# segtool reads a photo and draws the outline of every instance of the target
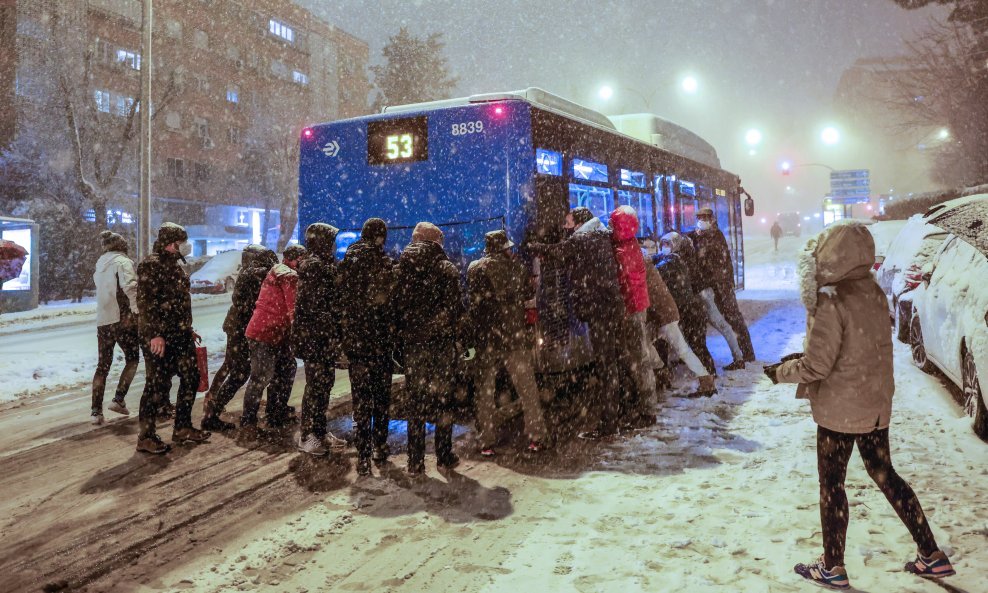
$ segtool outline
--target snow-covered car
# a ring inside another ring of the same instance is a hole
[[[203,266],[190,276],[191,291],[195,293],[216,293],[231,292],[239,272],[242,253],[239,249],[217,253]]]
[[[908,221],[900,220],[877,221],[867,226],[873,237],[875,245],[875,259],[874,270],[878,270],[886,258],[890,246],[897,237],[902,229],[906,226]]]
[[[988,417],[981,385],[988,385],[988,231],[984,228],[988,220],[988,199],[975,206],[946,212],[932,219],[931,223],[950,232],[931,262],[924,267],[922,275],[923,289],[916,291],[912,298],[912,316],[910,322],[910,340],[913,362],[927,373],[937,367],[963,391],[965,412],[974,417],[974,431],[983,439],[988,440]]]
[[[918,214],[903,222],[899,233],[886,248],[881,264],[875,273],[876,279],[888,298],[891,322],[896,329],[896,337],[905,344],[909,342],[909,323],[911,315],[911,298],[903,297],[920,285],[923,266],[928,263],[947,237],[948,233],[942,229],[930,224],[923,215]]]

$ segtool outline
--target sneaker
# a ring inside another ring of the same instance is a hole
[[[492,448],[485,448],[480,451],[480,455],[484,458],[488,458],[488,459],[496,457],[496,451]]]
[[[103,414],[92,414],[91,419],[91,424],[97,426],[104,425],[104,418]]]
[[[339,451],[345,450],[348,446],[347,442],[343,439],[337,437],[331,433],[327,433],[323,440],[326,446],[328,446],[330,450]]]
[[[115,399],[108,405],[108,409],[113,412],[126,416],[130,416],[130,412],[124,403]]]
[[[946,555],[942,550],[938,550],[928,557],[924,557],[920,553],[915,560],[906,564],[904,568],[906,571],[924,578],[941,578],[951,576],[957,574]]]
[[[801,563],[794,565],[794,571],[805,579],[809,580],[824,587],[837,590],[849,589],[850,585],[846,570],[843,566],[835,566],[828,570],[824,565],[822,556],[815,562],[807,565]]]
[[[734,361],[730,364],[723,367],[723,371],[728,371],[743,370],[745,367],[745,362],[742,358]]]
[[[225,432],[234,430],[237,426],[233,423],[224,421],[217,415],[212,415],[210,416],[204,416],[201,422],[201,429],[204,431]]]
[[[321,439],[317,435],[309,433],[304,439],[300,434],[297,446],[298,451],[317,457],[325,456],[328,452]]]
[[[163,442],[157,435],[153,435],[138,440],[137,451],[152,454],[160,455],[170,451],[171,447]]]
[[[449,470],[454,468],[458,466],[461,460],[455,454],[451,454],[450,458],[439,460],[437,462],[437,467],[441,469]]]
[[[195,443],[207,442],[211,435],[210,432],[197,429],[193,427],[187,427],[173,430],[172,441],[175,443],[184,443],[188,442]]]
[[[530,453],[538,453],[542,452],[546,450],[546,446],[542,443],[538,441],[531,441],[527,447],[527,451]]]

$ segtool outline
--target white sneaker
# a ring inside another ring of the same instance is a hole
[[[324,443],[332,450],[343,450],[347,448],[347,442],[343,439],[337,437],[331,433],[328,433],[324,438]]]
[[[327,450],[320,439],[315,434],[308,434],[303,441],[302,435],[300,435],[297,445],[297,449],[301,452],[318,457],[327,455]]]
[[[96,414],[91,416],[91,424],[97,426],[104,425],[104,416],[101,414]]]
[[[120,402],[113,400],[108,406],[109,410],[125,416],[129,416],[130,414],[129,410],[126,405]]]

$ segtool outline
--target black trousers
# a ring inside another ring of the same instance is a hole
[[[408,468],[411,472],[424,470],[426,427],[427,420],[435,420],[435,446],[438,464],[450,464],[454,458],[452,448],[452,420],[449,409],[453,394],[454,374],[457,361],[456,348],[452,341],[439,341],[422,344],[406,344],[404,356],[406,384],[411,405],[408,421]]]
[[[246,384],[251,375],[250,350],[248,340],[241,334],[227,334],[226,353],[222,369],[214,378],[212,405],[213,410],[216,415],[222,413],[239,389]],[[220,377],[221,371],[224,376]]]
[[[115,395],[114,400],[123,403],[138,368],[140,355],[140,341],[138,335],[136,323],[131,320],[123,320],[119,322],[97,327],[98,353],[98,361],[92,384],[92,413],[101,413],[103,404],[106,382],[113,360],[115,346],[119,344],[124,354],[125,360],[125,365],[120,375]]]
[[[353,408],[353,418],[358,458],[362,460],[370,460],[375,449],[384,449],[387,443],[389,420],[389,412],[393,363],[390,355],[382,356],[363,356],[348,354]]]
[[[326,415],[331,392],[335,384],[336,372],[334,360],[305,360],[304,367],[306,382],[302,401],[301,424],[301,432],[303,439],[310,433],[322,439],[327,433],[327,420]]]
[[[713,289],[715,301],[717,307],[736,334],[741,351],[746,360],[754,360],[755,356],[751,337],[746,322],[738,305],[735,292],[732,286],[715,285]]]
[[[244,396],[244,409],[240,422],[241,426],[256,426],[258,422],[258,413],[263,393],[267,390],[266,414],[269,426],[275,426],[285,421],[287,417],[287,404],[295,378],[297,364],[287,340],[280,344],[269,344],[248,339],[250,347],[250,377]]]
[[[892,466],[887,429],[877,429],[867,434],[850,434],[837,432],[818,426],[817,437],[817,451],[820,488],[820,508],[824,545],[824,560],[827,568],[844,565],[844,556],[848,519],[848,503],[844,485],[847,466],[856,442],[868,474],[881,490],[911,534],[920,552],[927,557],[938,548],[919,501],[910,486],[900,477]]]
[[[140,401],[139,416],[140,430],[139,439],[155,435],[155,416],[161,404],[168,401],[173,377],[177,375],[179,379],[179,388],[175,406],[175,429],[192,427],[191,411],[195,400],[199,377],[194,338],[191,333],[183,336],[166,337],[164,354],[160,357],[151,353],[148,342],[142,342],[146,373],[146,384]]]
[[[709,374],[716,375],[716,369],[714,360],[708,348],[707,343],[706,329],[708,322],[705,314],[699,316],[693,315],[685,316],[681,319],[680,326],[687,343],[690,348],[699,359]]]

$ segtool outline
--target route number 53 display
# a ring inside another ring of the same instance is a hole
[[[413,142],[414,138],[412,134],[403,134],[399,135],[386,136],[386,157],[389,159],[408,158],[413,155]]]

